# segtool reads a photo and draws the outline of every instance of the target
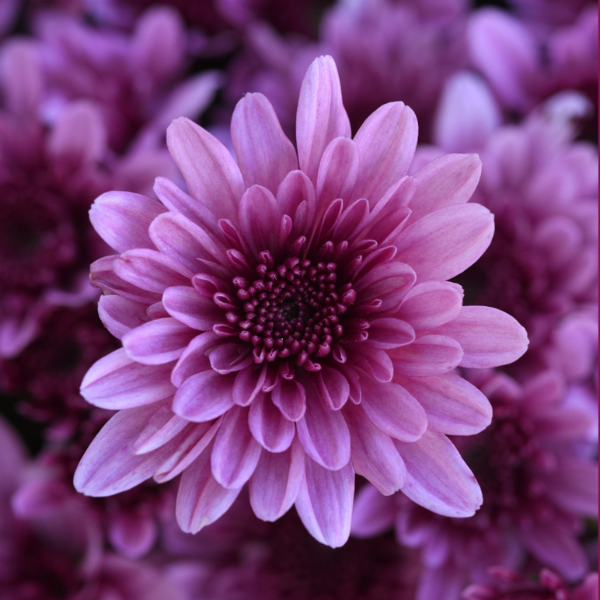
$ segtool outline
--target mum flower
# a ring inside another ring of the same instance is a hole
[[[491,408],[483,394],[451,371],[457,366],[486,367],[516,360],[527,348],[526,332],[511,316],[487,307],[462,307],[462,288],[446,281],[474,262],[491,242],[494,221],[486,208],[466,203],[479,177],[480,163],[476,156],[451,155],[440,158],[412,176],[406,176],[418,140],[415,114],[401,102],[386,104],[369,117],[352,140],[334,60],[322,56],[311,65],[303,82],[297,116],[297,151],[284,135],[269,101],[260,94],[249,94],[238,103],[232,119],[232,140],[239,164],[213,136],[186,119],[176,119],[167,132],[167,144],[187,183],[189,195],[161,177],[154,188],[162,204],[136,194],[115,192],[100,196],[90,214],[96,230],[119,254],[103,258],[92,265],[92,280],[107,293],[100,301],[101,318],[124,346],[93,365],[82,382],[82,395],[95,406],[119,410],[91,444],[75,474],[75,488],[89,495],[111,495],[153,476],[160,483],[182,474],[177,501],[177,520],[184,531],[195,532],[225,513],[248,480],[251,506],[262,520],[276,520],[294,504],[303,522],[315,539],[332,546],[343,545],[349,534],[355,473],[362,474],[387,495],[401,488],[409,497],[433,510],[454,516],[471,515],[481,502],[480,488],[445,434],[466,435],[483,429],[490,422]]]

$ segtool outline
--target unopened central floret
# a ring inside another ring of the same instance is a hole
[[[256,363],[291,357],[296,365],[308,367],[315,365],[311,359],[326,357],[330,353],[334,342],[342,336],[343,325],[339,318],[356,299],[356,293],[351,283],[338,286],[337,263],[315,262],[295,256],[289,257],[276,267],[270,252],[260,252],[259,263],[255,270],[257,278],[251,281],[243,277],[234,277],[233,282],[237,289],[237,296],[242,303],[240,310],[232,310],[227,313],[229,323],[236,323],[240,329],[239,338],[254,345],[253,355]]]

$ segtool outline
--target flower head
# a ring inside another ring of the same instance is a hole
[[[109,495],[131,487],[151,476],[162,482],[182,473],[177,503],[177,518],[184,531],[197,531],[225,512],[248,481],[252,508],[263,520],[276,520],[294,504],[311,535],[332,546],[344,544],[349,534],[355,472],[365,476],[387,495],[399,489],[433,510],[454,516],[471,515],[481,502],[479,487],[445,434],[465,435],[479,431],[490,422],[491,409],[484,395],[452,371],[456,366],[487,367],[513,361],[527,349],[526,333],[511,316],[485,307],[462,307],[462,288],[446,281],[473,263],[488,246],[494,229],[491,214],[483,207],[466,203],[479,177],[480,163],[476,156],[446,155],[412,176],[406,176],[416,145],[417,125],[414,113],[400,101],[378,108],[351,140],[349,120],[342,105],[339,80],[333,59],[322,56],[310,66],[301,90],[297,123],[297,151],[284,135],[268,100],[260,94],[248,95],[237,104],[232,123],[232,138],[238,164],[214,137],[186,119],[176,119],[167,132],[167,144],[185,179],[189,195],[161,177],[154,188],[162,204],[139,195],[114,192],[99,197],[90,215],[97,232],[119,253],[99,260],[92,267],[92,279],[106,292],[99,305],[103,322],[123,343],[123,348],[98,361],[85,376],[81,392],[92,405],[119,410],[90,446],[75,475],[76,489],[90,495]]]

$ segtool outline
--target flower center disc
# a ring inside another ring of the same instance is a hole
[[[270,253],[261,251],[259,262],[255,270],[257,278],[251,281],[241,276],[233,279],[237,294],[243,305],[240,310],[227,312],[227,318],[230,323],[236,323],[240,329],[239,338],[254,345],[253,355],[255,363],[271,362],[278,358],[291,358],[296,365],[308,368],[315,365],[308,357],[321,358],[330,354],[335,341],[342,336],[343,328],[340,317],[356,299],[356,293],[350,283],[338,287],[337,265],[333,263],[317,262],[292,256],[276,267]]]

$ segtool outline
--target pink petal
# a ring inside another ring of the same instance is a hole
[[[202,264],[200,260],[210,261],[224,264],[226,259],[223,250],[214,242],[215,238],[184,216],[176,213],[167,213],[155,219],[149,229],[149,234],[153,242],[161,253],[173,259],[190,273],[195,274],[202,270]]]
[[[547,496],[570,513],[587,517],[598,518],[598,466],[595,462],[586,462],[573,458],[560,457],[554,470],[547,475]]]
[[[57,163],[61,162],[81,166],[86,163],[90,164],[103,159],[106,152],[106,138],[107,134],[102,115],[98,107],[92,103],[84,100],[76,100],[66,106],[59,116],[48,139],[48,149],[49,153]]]
[[[435,332],[451,337],[460,344],[464,352],[460,366],[474,368],[489,368],[512,363],[524,354],[528,345],[527,331],[511,316],[499,310],[490,307],[478,306],[463,307],[458,317],[452,321],[436,329]]]
[[[239,167],[247,187],[257,184],[267,188],[275,194],[279,185],[289,172],[298,168],[298,163],[295,150],[293,145],[284,134],[271,104],[266,97],[259,93],[251,93],[245,95],[237,104],[232,117],[231,126],[232,141]]]
[[[158,198],[167,209],[173,213],[178,213],[182,215],[193,223],[204,229],[216,234],[218,230],[217,219],[213,213],[205,206],[197,200],[193,198],[183,191],[171,181],[163,177],[157,177],[154,186],[154,190]]]
[[[196,533],[205,526],[215,521],[227,511],[239,494],[241,488],[236,490],[224,488],[213,477],[210,464],[210,449],[206,451],[196,459],[192,465],[185,470],[181,478],[177,497],[176,510],[176,516],[178,524],[183,531],[189,533]]]
[[[330,56],[322,56],[313,61],[305,76],[301,87],[297,114],[296,129],[298,154],[300,167],[312,181],[316,182],[318,169],[323,153],[330,142],[334,139],[341,136],[349,138],[351,133],[349,120],[342,103],[340,82],[335,63]]]
[[[396,519],[398,508],[394,498],[390,498],[381,494],[374,486],[367,484],[358,491],[355,498],[351,528],[352,535],[361,538],[366,538],[378,535],[392,528]]]
[[[438,376],[428,377],[405,377],[397,376],[395,380],[411,394],[421,405],[427,414],[428,427],[436,431],[449,435],[472,435],[481,431],[490,424],[492,416],[492,407],[483,393],[477,388],[453,372]]]
[[[156,541],[158,530],[157,523],[151,515],[133,512],[123,512],[112,516],[109,521],[108,538],[112,546],[116,549],[119,554],[131,559],[135,559],[140,558],[150,550]]]
[[[145,249],[131,250],[123,254],[114,262],[114,270],[117,276],[139,288],[160,294],[168,287],[186,284],[193,274],[171,258],[153,250]]]
[[[220,375],[211,370],[201,372],[191,376],[182,383],[175,395],[173,402],[173,410],[176,414],[189,421],[202,422],[211,420],[220,416],[234,406],[232,398],[232,380],[231,376]]]
[[[238,167],[227,149],[212,135],[185,117],[181,117],[174,120],[167,130],[167,145],[185,180],[190,194],[215,214],[236,221],[238,204],[245,187]]]
[[[351,358],[351,362],[358,365],[376,380],[385,383],[391,381],[394,373],[394,369],[392,361],[390,357],[386,351],[376,348],[368,344],[357,344],[355,347],[347,348],[347,353]]]
[[[81,459],[74,476],[74,483],[76,490],[90,496],[100,497],[109,496],[130,489],[152,476],[158,467],[173,450],[172,442],[148,454],[136,455],[134,449],[135,442],[156,410],[154,406],[145,406],[127,410],[123,410],[114,415],[96,436]]]
[[[261,366],[263,367],[242,369],[236,376],[233,387],[232,393],[235,404],[242,406],[248,406],[260,392],[264,383],[267,372],[267,365]]]
[[[354,286],[362,303],[375,298],[382,300],[381,312],[390,311],[397,308],[413,285],[416,279],[415,271],[409,265],[395,261],[379,265],[371,269],[366,269],[357,278]]]
[[[273,402],[281,411],[286,418],[292,421],[298,421],[304,416],[306,409],[306,394],[303,386],[295,380],[289,381],[282,378],[279,378],[271,394],[271,398]]]
[[[296,502],[296,507],[301,520],[310,533],[320,542],[334,548],[343,546],[349,538],[354,491],[354,471],[349,464],[336,471],[331,471],[314,462],[307,456],[305,460],[305,477],[300,488]]]
[[[158,202],[141,195],[127,192],[114,192],[106,192],[96,199],[90,210],[90,220],[94,228],[107,244],[119,253],[138,248],[155,248],[149,236],[148,229],[154,218],[165,212],[165,208]]]
[[[39,53],[39,49],[33,42],[13,38],[4,45],[0,63],[0,75],[2,79],[3,88],[4,104],[11,114],[29,117],[37,113],[44,94],[44,81]]]
[[[156,483],[163,483],[171,480],[182,473],[208,446],[212,441],[219,429],[221,422],[221,418],[215,421],[190,425],[183,435],[178,437],[178,444],[169,457],[161,465],[157,470],[153,478]]]
[[[225,374],[242,370],[247,368],[254,363],[251,351],[246,345],[237,342],[220,344],[213,349],[209,354],[209,359],[212,369],[221,374]]]
[[[261,448],[252,435],[248,426],[248,409],[240,407],[234,407],[224,416],[221,426],[217,434],[211,457],[211,466],[213,474],[218,483],[229,489],[235,489],[243,486],[253,474],[261,454]]]
[[[358,167],[359,161],[357,149],[353,141],[347,137],[338,137],[331,141],[324,152],[319,165],[316,188],[320,206],[326,206],[332,201],[338,198],[349,199],[358,173]]]
[[[172,413],[170,405],[166,404],[156,410],[135,442],[134,447],[136,454],[144,454],[152,451],[162,446],[182,431],[189,423],[189,422]]]
[[[413,342],[415,338],[415,333],[413,327],[406,322],[400,319],[391,318],[371,319],[368,333],[369,335],[368,340],[369,344],[377,348],[384,349],[389,349],[399,347]]]
[[[288,174],[279,187],[277,193],[277,204],[281,215],[288,214],[293,220],[292,240],[309,230],[312,225],[315,214],[316,206],[316,201],[314,185],[306,175],[300,171],[293,171]]]
[[[369,214],[369,207],[367,199],[360,199],[347,207],[337,219],[332,235],[336,241],[340,239],[350,241],[354,239],[359,235],[363,235],[364,225],[367,222]]]
[[[270,398],[262,393],[255,398],[250,406],[249,415],[249,428],[256,441],[267,450],[272,453],[277,453],[285,451],[290,447],[295,434],[295,427],[293,422],[285,418],[277,407],[275,407]]]
[[[101,321],[111,334],[120,340],[126,332],[145,323],[147,319],[146,314],[146,305],[141,303],[126,299],[116,295],[103,295],[99,300],[98,310]]]
[[[151,321],[140,326],[126,333],[123,338],[123,346],[128,356],[135,361],[143,364],[156,365],[171,362],[179,358],[196,333],[187,326],[172,318],[168,317]]]
[[[135,407],[153,403],[165,399],[174,394],[175,390],[170,381],[171,365],[145,365],[134,362],[127,356],[124,349],[119,349],[97,361],[87,372],[82,382],[81,393],[86,400],[95,406],[112,410]]]
[[[314,460],[326,468],[336,470],[347,464],[350,459],[350,436],[348,427],[341,413],[330,409],[319,399],[315,387],[311,384],[307,389],[308,403],[306,413],[296,424],[299,439],[306,453]]]
[[[171,380],[174,386],[180,387],[184,381],[193,375],[202,371],[210,370],[210,363],[208,357],[208,351],[216,345],[221,338],[212,331],[208,331],[199,335],[192,340],[173,369],[171,376]]]
[[[413,267],[421,281],[435,279],[443,280],[452,278],[470,266],[480,257],[490,244],[494,232],[493,215],[483,206],[475,204],[463,204],[455,206],[450,206],[435,211],[414,222],[401,232],[395,243],[398,250],[397,258]]]
[[[429,429],[418,441],[410,443],[394,442],[405,463],[407,471],[407,480],[401,491],[417,504],[441,515],[451,517],[468,517],[473,515],[483,502],[481,491],[475,478],[454,446],[447,437]]]
[[[359,172],[353,193],[353,198],[367,198],[372,207],[379,201],[390,187],[407,174],[415,152],[418,133],[417,119],[413,111],[401,102],[392,102],[382,106],[369,116],[353,138],[359,153]]]
[[[427,428],[427,420],[426,413],[418,402],[400,385],[393,383],[387,383],[383,384],[374,380],[363,382],[361,406],[372,423],[384,433],[398,440],[409,441],[418,440],[424,433]]]
[[[447,207],[466,203],[471,197],[479,181],[481,174],[481,160],[477,154],[447,154],[435,159],[417,171],[413,176],[418,185],[416,191],[409,204],[412,214],[410,218],[411,223],[434,211]]]
[[[522,526],[519,533],[523,543],[537,559],[570,580],[577,580],[583,577],[588,569],[588,560],[580,544],[576,539],[575,535],[570,528],[561,523],[550,520],[536,520],[532,519]]]
[[[390,495],[399,490],[405,482],[406,470],[403,462],[390,437],[373,424],[362,407],[350,404],[344,410],[344,416],[349,426],[351,437],[351,455],[352,465],[356,473],[363,476],[374,485],[383,495]]]
[[[399,312],[398,316],[411,324],[414,329],[421,330],[437,327],[452,320],[458,316],[461,310],[464,292],[460,286],[450,282],[431,281],[416,285],[408,292]]]
[[[239,219],[241,232],[257,258],[259,253],[264,250],[274,250],[277,239],[280,218],[277,203],[272,193],[268,189],[255,184],[245,192],[241,199],[239,207]]]
[[[166,289],[163,295],[163,304],[167,312],[173,317],[188,327],[201,331],[211,330],[216,323],[224,320],[224,311],[215,304],[212,299],[207,298],[199,294],[196,290],[189,286],[174,286]]]
[[[285,514],[296,500],[300,486],[304,478],[304,471],[305,455],[299,442],[295,440],[289,449],[276,454],[269,452],[262,452],[259,462],[249,484],[250,503],[255,514],[259,519],[272,522],[278,519]]]
[[[438,107],[434,128],[435,144],[450,152],[470,152],[479,150],[485,147],[491,135],[502,124],[502,117],[499,109],[490,91],[482,79],[469,72],[459,72],[448,80],[444,88]]]
[[[346,402],[349,396],[349,384],[345,377],[337,369],[326,366],[325,365],[317,375],[317,388],[321,398],[326,405],[332,410],[339,410]]]
[[[160,294],[142,289],[124,280],[114,272],[115,265],[120,259],[120,255],[113,255],[104,257],[93,262],[90,267],[90,279],[93,285],[100,288],[104,291],[119,295],[126,299],[144,304],[145,306],[156,303],[160,300]]]
[[[445,373],[453,369],[460,364],[463,357],[463,351],[460,344],[454,338],[441,335],[425,335],[416,339],[412,344],[394,349],[389,351],[394,368],[397,374],[415,377],[423,377]]]

